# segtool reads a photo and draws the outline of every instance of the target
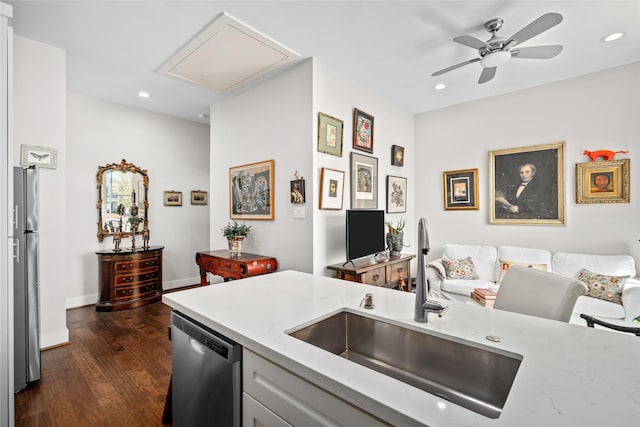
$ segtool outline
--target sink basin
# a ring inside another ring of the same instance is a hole
[[[490,418],[499,418],[523,357],[519,355],[451,337],[445,337],[415,330],[345,311],[336,314],[307,326],[288,332],[293,337],[435,395]]]

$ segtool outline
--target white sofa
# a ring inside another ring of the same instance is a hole
[[[443,248],[443,257],[428,263],[426,269],[430,290],[430,296],[441,299],[468,302],[474,288],[489,288],[499,291],[499,280],[503,261],[524,264],[576,279],[583,268],[595,273],[611,276],[624,276],[629,277],[624,285],[621,295],[622,305],[589,296],[581,296],[576,303],[570,323],[586,326],[586,322],[578,316],[583,313],[608,319],[630,322],[640,314],[640,281],[635,277],[636,273],[634,259],[627,255],[602,255],[560,252],[552,253],[548,250],[510,246],[493,246],[446,244]],[[443,258],[454,260],[464,259],[468,257],[473,261],[478,278],[474,280],[447,278]]]

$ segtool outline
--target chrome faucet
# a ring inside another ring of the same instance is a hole
[[[427,231],[426,218],[421,218],[418,225],[418,268],[416,280],[416,293],[415,298],[414,321],[424,323],[428,323],[428,312],[438,313],[438,317],[442,317],[449,308],[436,301],[428,301],[428,290],[427,281],[425,275],[425,258],[430,249],[429,241]]]

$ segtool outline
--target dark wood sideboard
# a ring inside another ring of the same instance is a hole
[[[163,246],[152,246],[146,250],[141,248],[131,249],[124,249],[116,253],[112,250],[97,251],[99,266],[99,292],[98,301],[95,306],[97,311],[111,311],[127,309],[143,306],[161,300],[162,294],[162,256]]]
[[[277,263],[276,259],[271,257],[247,253],[233,254],[226,250],[212,250],[214,251],[196,252],[196,263],[199,267],[202,287],[207,285],[206,274],[208,272],[222,277],[225,281],[244,278],[274,272],[277,268]]]
[[[410,267],[410,261],[416,256],[409,254],[402,254],[400,257],[390,258],[386,261],[380,262],[374,262],[355,265],[349,262],[345,265],[341,264],[327,265],[327,269],[336,271],[336,277],[340,279],[367,284],[392,288],[399,286],[401,279],[405,286],[404,290],[411,292]]]

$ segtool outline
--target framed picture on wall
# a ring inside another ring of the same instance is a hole
[[[351,209],[377,209],[378,203],[378,186],[377,182],[378,178],[378,158],[368,156],[353,152],[351,152]]]
[[[194,205],[206,205],[207,203],[207,192],[205,191],[195,190],[197,191],[191,191],[191,204]]]
[[[165,191],[163,192],[163,196],[164,206],[182,206],[182,192],[176,191],[170,190],[172,191]]]
[[[268,160],[259,162],[237,166],[229,168],[229,189],[230,219],[237,219],[274,220],[274,160]]]
[[[40,146],[27,145],[21,144],[21,152],[20,165],[26,167],[34,165],[43,168],[57,169],[57,151],[55,148]]]
[[[374,117],[354,107],[353,122],[353,148],[362,151],[373,154],[374,128]]]
[[[478,169],[468,169],[466,170],[447,171],[443,172],[443,180],[444,206],[445,210],[479,210],[478,189]]]
[[[403,166],[404,158],[404,147],[397,145],[392,145],[391,150],[391,165],[395,166],[399,166],[401,167]]]
[[[320,112],[318,115],[318,152],[324,153],[337,156],[342,157],[343,147],[343,121]]]
[[[343,206],[344,177],[345,175],[344,171],[321,167],[319,209],[326,209],[341,210]]]
[[[576,163],[576,203],[580,204],[591,203],[630,203],[630,160],[627,159],[601,162]]]
[[[564,225],[564,142],[552,144],[492,151],[490,153],[490,224],[545,225]]]
[[[406,212],[407,196],[407,177],[387,176],[386,187],[387,192],[386,203],[387,207],[385,212],[389,213],[401,213]]]

